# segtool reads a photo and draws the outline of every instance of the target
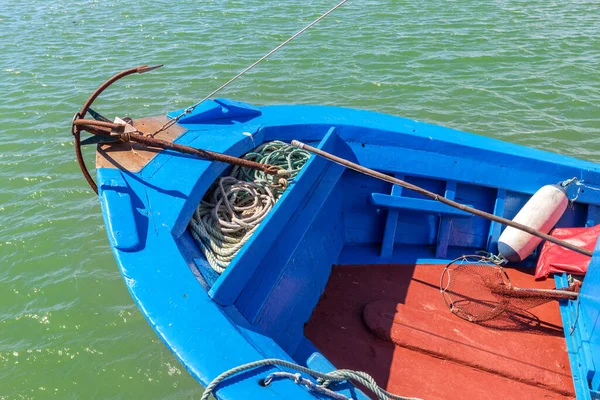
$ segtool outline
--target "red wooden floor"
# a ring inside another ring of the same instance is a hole
[[[508,313],[484,326],[474,324],[463,320],[450,313],[441,297],[439,283],[443,265],[373,265],[369,266],[335,266],[323,295],[305,329],[306,336],[339,368],[349,368],[368,372],[383,386],[393,393],[427,399],[560,399],[575,398],[557,302],[551,302],[518,314]],[[507,273],[515,286],[551,288],[554,280],[535,282],[532,276],[522,271],[508,268]]]

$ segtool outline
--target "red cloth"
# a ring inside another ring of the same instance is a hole
[[[546,241],[543,246],[539,257],[536,269],[535,279],[547,278],[552,273],[560,273],[564,272],[579,275],[585,275],[591,258],[589,257],[564,248],[556,244]],[[597,240],[600,234],[600,225],[588,228],[557,228],[552,231],[551,236],[568,242],[591,251],[593,251]]]

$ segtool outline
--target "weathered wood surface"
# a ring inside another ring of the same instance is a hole
[[[117,143],[99,144],[96,153],[96,168],[118,168],[125,171],[134,172],[138,172],[163,149],[160,148],[150,147],[137,143],[131,142],[115,142]],[[156,131],[166,123],[169,119],[165,116],[156,116],[154,117],[141,118],[133,121],[133,126],[138,130],[145,133],[151,133]],[[176,124],[157,134],[154,138],[173,141],[186,130],[180,126]]]

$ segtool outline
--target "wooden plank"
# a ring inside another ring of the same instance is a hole
[[[159,148],[149,147],[138,143],[130,142],[116,142],[108,144],[99,144],[97,148],[96,159],[96,168],[117,168],[124,171],[134,172],[138,172],[154,158],[163,149]],[[154,132],[170,120],[165,116],[158,116],[138,119],[133,121],[133,126],[140,131],[146,133]],[[164,140],[173,141],[187,130],[176,124],[157,134],[155,138]]]
[[[303,336],[304,325],[309,319],[326,285],[333,265],[344,244],[342,215],[337,207],[338,198],[329,198],[308,230],[287,263],[285,264],[281,275],[268,295],[256,321],[261,330],[271,336],[289,355],[294,353]],[[324,237],[328,238],[325,242]]]
[[[137,210],[136,212],[132,201],[132,192],[119,170],[112,169],[99,176],[100,178],[98,182],[99,194],[102,199],[101,203],[103,210],[103,215],[110,242],[116,249],[130,251],[136,249],[140,243],[140,239],[136,219]]]
[[[488,236],[487,245],[487,251],[494,254],[497,253],[497,243],[502,230],[502,224],[491,220]],[[502,189],[497,189],[497,196],[495,201],[494,206],[493,214],[497,216],[503,216],[504,212],[506,195],[506,190]]]
[[[291,217],[306,198],[307,194],[322,177],[325,169],[330,162],[323,158],[312,156],[296,178],[290,188],[286,191],[249,240],[236,256],[229,266],[215,283],[208,293],[214,301],[222,305],[232,305],[239,296],[243,289],[275,242],[284,230]],[[318,147],[330,152],[330,146],[340,140],[332,127]]]
[[[389,209],[387,215],[381,249],[381,257],[383,258],[392,257],[396,233],[398,218],[398,211],[394,209]],[[403,187],[396,185],[392,186],[391,194],[392,196],[401,197]],[[396,179],[405,180],[404,175],[400,174],[395,174]]]
[[[397,346],[490,373],[512,380],[543,388],[567,396],[573,395],[573,391],[566,352],[562,351],[564,345],[559,337],[546,337],[543,343],[545,351],[537,351],[540,347],[540,335],[518,335],[494,330],[474,324],[468,324],[449,313],[437,313],[417,307],[413,307],[387,300],[376,300],[366,305],[363,310],[363,320],[371,333],[383,340],[387,340]],[[514,314],[522,319],[535,318],[525,314]],[[549,331],[556,334],[558,329]]]
[[[412,149],[408,151],[399,147],[382,145],[377,147],[377,152],[368,146],[364,148],[358,143],[349,143],[358,160],[360,165],[386,173],[401,173],[408,175],[421,176],[441,180],[452,180],[457,182],[493,188],[501,188],[521,193],[532,195],[541,187],[547,184],[553,184],[557,182],[577,175],[581,172],[580,168],[560,164],[549,165],[538,160],[524,158],[514,163],[503,162],[497,163],[482,157],[471,158],[464,157],[462,153],[451,154],[435,153],[429,151]],[[578,202],[600,205],[600,191],[589,190],[581,193]],[[596,176],[591,174],[591,181],[597,180]],[[403,152],[402,157],[398,157],[398,152]],[[540,168],[535,168],[534,164],[540,164]],[[424,161],[434,158],[435,161]],[[527,179],[522,178],[527,175]]]
[[[447,216],[442,216],[440,221],[437,238],[436,255],[437,258],[442,258],[446,257],[449,241],[452,223],[452,218]],[[446,185],[445,196],[447,199],[454,200],[456,192],[456,182],[452,181],[447,181]]]
[[[452,207],[434,200],[428,200],[424,199],[400,197],[378,193],[373,193],[371,196],[371,202],[376,206],[384,208],[402,210],[408,210],[426,212],[442,215],[447,215],[455,217],[471,217],[471,214],[461,210],[456,209]]]
[[[328,235],[318,236],[319,240],[328,246],[333,247],[333,223],[337,218],[336,213],[341,214],[338,203],[332,204],[329,198],[345,168],[330,162],[324,169],[324,175],[316,186],[297,209],[287,223],[285,229],[276,239],[269,249],[269,256],[265,257],[244,289],[236,304],[250,323],[255,323],[258,315],[268,300],[272,297],[271,292],[286,270],[290,268],[295,259],[302,258],[298,250],[307,239],[308,231],[315,231],[313,225],[318,224],[330,230]],[[311,285],[315,284],[316,275],[306,274],[305,278],[311,280]],[[340,251],[329,248],[330,252],[335,253],[334,261]],[[329,207],[325,214],[322,209],[325,205]],[[329,236],[327,241],[321,240],[324,236]],[[340,196],[335,196],[334,200],[338,201]],[[315,259],[315,263],[323,260]],[[297,281],[298,285],[304,279]],[[329,267],[320,265],[322,268]]]
[[[384,232],[387,213],[383,210],[370,206],[369,201],[371,193],[390,193],[392,185],[387,182],[380,181],[351,170],[347,170],[342,177],[345,193],[351,194],[342,198],[342,206],[345,217],[345,240],[347,245],[351,246],[355,244],[368,243],[377,243],[379,254],[382,237],[383,230]]]
[[[588,208],[586,220],[586,227],[588,227],[595,226],[598,207],[594,205],[589,205]]]

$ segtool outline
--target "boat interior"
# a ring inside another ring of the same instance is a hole
[[[239,265],[257,264],[234,303],[245,318],[275,340],[298,361],[318,365],[319,352],[336,367],[364,371],[370,374],[390,392],[419,398],[460,399],[470,392],[474,397],[493,398],[491,390],[498,387],[497,398],[558,398],[573,396],[574,392],[558,304],[550,303],[529,311],[507,313],[503,319],[487,326],[470,323],[451,314],[440,295],[440,277],[447,260],[482,249],[492,249],[500,233],[500,226],[457,210],[442,208],[439,203],[404,189],[373,179],[315,157],[297,179],[292,190],[280,200],[281,208],[275,209],[256,239],[240,254]],[[414,153],[401,164],[393,156],[385,170],[404,180],[465,204],[509,218],[513,217],[529,197],[514,190],[500,189],[448,179],[459,167],[437,167],[419,161]],[[370,143],[343,143],[331,128],[317,146],[327,151],[358,159],[362,165],[373,165],[374,158],[385,159],[385,151],[396,151],[379,145],[372,153]],[[211,286],[212,297],[218,302],[233,299],[228,290],[228,278],[239,285],[235,262]],[[508,272],[523,287],[554,287],[554,282],[535,283],[532,272],[522,269]],[[581,224],[587,216],[583,210],[572,209],[561,224]],[[425,169],[435,168],[435,177],[425,177]],[[457,158],[449,164],[469,164]]]
[[[574,391],[558,305],[554,301],[528,310],[516,308],[504,312],[499,318],[476,324],[459,318],[451,313],[440,295],[439,281],[444,265],[436,264],[353,265],[334,266],[328,284],[305,329],[306,337],[336,366],[368,372],[390,392],[425,399],[461,399],[468,398],[505,399],[574,398]],[[508,272],[513,283],[531,287],[532,276],[524,269],[509,268]],[[553,287],[553,283],[546,281],[532,286],[548,288]]]
[[[570,370],[568,341],[573,301],[550,302],[529,310],[513,310],[488,323],[475,324],[456,317],[448,309],[440,294],[440,275],[450,259],[484,250],[495,254],[502,225],[451,208],[403,188],[377,180],[313,155],[256,231],[222,275],[215,273],[185,227],[208,187],[228,167],[223,164],[188,160],[175,171],[174,155],[164,151],[136,177],[143,177],[147,197],[133,208],[160,207],[161,196],[176,194],[179,203],[172,205],[172,218],[166,229],[201,288],[240,335],[264,358],[286,358],[320,371],[348,368],[367,372],[392,393],[429,399],[457,399],[468,398],[507,399],[572,398],[576,393],[594,390],[588,367]],[[448,129],[366,112],[319,108],[264,107],[258,115],[232,112],[215,120],[214,113],[224,112],[205,107],[179,123],[188,130],[178,141],[238,156],[266,141],[298,139],[326,151],[406,181],[468,206],[511,219],[540,187],[576,176],[589,182],[600,182],[600,175],[595,164]],[[591,227],[599,222],[600,192],[584,191],[562,216],[557,227]],[[564,276],[537,282],[532,276],[539,249],[520,264],[506,267],[512,281],[519,286],[546,288],[565,286]],[[149,307],[146,314],[169,346],[176,351],[183,347]],[[590,326],[600,326],[597,312],[580,312],[578,318]],[[191,361],[195,356],[182,352],[178,355],[194,375],[206,380]],[[101,195],[111,191],[108,174],[101,183]],[[587,277],[581,293],[594,289],[598,283],[588,284]],[[128,185],[137,186],[140,179],[125,176]],[[131,290],[138,301],[149,294]],[[590,309],[597,307],[597,295],[590,297]],[[170,182],[166,188],[157,178],[160,174]],[[195,307],[210,307],[201,299]],[[186,299],[194,289],[186,288]],[[134,269],[124,275],[134,277]]]

